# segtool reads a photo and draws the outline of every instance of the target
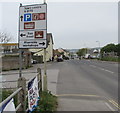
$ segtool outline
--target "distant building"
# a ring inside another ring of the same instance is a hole
[[[0,44],[1,48],[1,52],[4,54],[17,53],[18,53],[18,49],[19,51],[18,47],[18,43],[2,43]]]
[[[59,53],[63,53],[63,55],[66,55],[64,56],[69,57],[70,52],[69,51],[65,49],[59,48],[58,51]]]

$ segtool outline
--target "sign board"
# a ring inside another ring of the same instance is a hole
[[[38,4],[36,5],[30,5],[24,6],[20,6],[19,21],[19,48],[46,48],[47,46],[46,40],[47,32],[47,4]]]
[[[37,77],[34,77],[28,84],[28,107],[30,112],[34,110],[37,106],[39,98],[39,94],[38,91],[39,93],[38,88],[38,81]]]

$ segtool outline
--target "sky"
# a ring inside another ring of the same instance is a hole
[[[83,0],[67,0],[64,2],[60,2],[60,0],[50,0],[48,1],[47,2],[48,6],[47,15],[48,19],[47,20],[47,27],[48,25],[47,31],[51,33],[52,33],[54,42],[54,48],[76,49],[77,49],[85,47],[89,48],[98,47],[100,42],[101,47],[107,45],[105,44],[113,43],[117,44],[118,40],[118,5],[117,0],[104,0],[104,2],[102,2],[95,0],[84,0],[84,3]],[[39,0],[33,0],[32,2],[28,2],[28,0],[18,0],[20,2],[15,2],[15,0],[4,0],[4,2],[1,0],[0,5],[0,30],[8,33],[13,37],[12,42],[18,42],[18,31],[19,11],[19,4],[23,2],[23,5],[43,3],[43,1],[39,2],[37,1]]]

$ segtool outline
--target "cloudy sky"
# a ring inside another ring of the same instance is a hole
[[[59,47],[71,49],[72,48],[93,47],[98,47],[99,43],[95,41],[99,41],[101,46],[103,46],[109,43],[115,43],[115,45],[118,41],[118,5],[117,0],[107,0],[103,2],[100,2],[96,0],[97,2],[93,0],[84,0],[84,2],[81,0],[66,0],[66,2],[59,2],[61,0],[56,0],[58,2],[55,2],[55,0],[51,0],[50,2],[50,0],[46,3],[48,3],[48,32],[52,32],[54,39],[54,48],[59,48]],[[18,28],[19,8],[19,3],[23,3],[23,5],[43,3],[43,1],[39,2],[37,1],[39,0],[33,0],[33,2],[28,2],[28,0],[23,0],[25,1],[19,0],[19,2],[15,2],[15,0],[11,0],[11,2],[6,0],[3,1],[5,2],[0,2],[0,30],[6,32],[7,32],[13,36],[13,42],[17,42],[18,40]]]

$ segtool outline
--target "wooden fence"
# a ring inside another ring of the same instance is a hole
[[[28,110],[28,108],[26,108],[26,105],[27,101],[26,100],[28,97],[27,93],[28,89],[27,91],[28,87],[27,89],[28,85],[28,83],[34,78],[30,79],[27,83],[26,80],[24,77],[22,77],[18,79],[18,89],[15,91],[8,97],[3,101],[0,103],[0,107],[1,109],[3,105],[11,99],[17,95],[18,100],[17,98],[16,112],[17,111],[22,111],[22,113],[26,113]],[[38,84],[39,96],[42,91],[42,79],[41,70],[39,67],[37,70],[37,75],[36,75],[38,79]]]

